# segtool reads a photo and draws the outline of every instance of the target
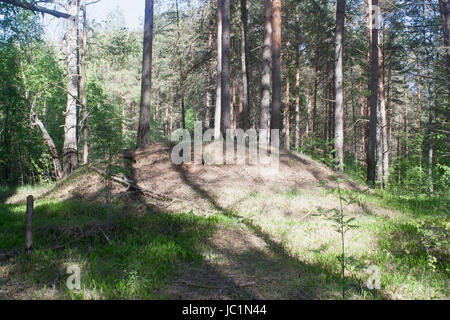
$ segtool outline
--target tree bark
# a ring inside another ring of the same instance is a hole
[[[249,122],[249,98],[250,94],[249,87],[248,59],[248,46],[247,41],[248,19],[248,0],[241,0],[241,24],[242,22],[241,31],[241,67],[242,85],[241,98],[242,110],[240,113],[240,125],[242,129],[246,130],[250,127]]]
[[[267,130],[267,137],[270,137],[269,132],[270,110],[270,71],[271,49],[272,25],[272,5],[271,0],[265,0],[264,7],[264,25],[263,40],[261,74],[262,72],[261,85],[260,130]]]
[[[67,69],[68,78],[67,93],[67,108],[65,112],[65,130],[63,152],[63,158],[64,176],[70,175],[74,170],[78,168],[78,153],[77,136],[78,114],[78,109],[77,105],[78,101],[78,54],[77,50],[78,46],[78,0],[68,0],[68,11],[71,16],[76,18],[70,18],[66,20],[66,47]]]
[[[58,180],[63,177],[63,172],[61,168],[60,161],[57,149],[55,144],[53,140],[46,129],[43,123],[38,117],[36,113],[33,113],[31,116],[32,122],[32,126],[37,126],[40,130],[42,134],[44,141],[45,145],[46,145],[51,156],[55,172],[56,180]]]
[[[294,140],[295,149],[298,149],[300,145],[300,34],[297,30],[296,34],[295,43],[296,50],[295,48],[295,108],[295,142]],[[297,4],[296,9],[296,21],[299,25],[299,8]],[[308,127],[307,123],[305,127]]]
[[[231,43],[230,38],[230,0],[223,0],[222,5],[222,64],[221,87],[222,87],[221,94],[221,132],[225,138],[227,129],[232,129],[232,124],[230,114],[231,103],[230,74],[230,47]]]
[[[221,104],[222,100],[221,96],[222,96],[221,92],[222,88],[221,80],[222,74],[222,35],[223,31],[222,24],[222,12],[223,0],[217,0],[217,12],[218,16],[217,23],[217,83],[216,96],[215,119],[214,138],[216,140],[220,138],[221,116]]]
[[[286,149],[290,149],[291,136],[290,135],[290,70],[289,49],[289,40],[286,44],[286,97],[284,115],[285,140],[285,145]]]
[[[450,104],[450,47],[449,49],[450,43],[450,38],[449,34],[450,24],[450,0],[439,0],[439,8],[442,21],[442,26],[444,38],[444,46],[446,51],[445,54],[446,58],[447,74],[447,82],[449,99],[447,103]]]
[[[379,59],[378,50],[378,27],[374,21],[378,18],[371,16],[371,28],[372,33],[371,40],[371,63],[372,67],[371,76],[371,83],[370,87],[371,91],[370,100],[370,118],[369,127],[367,163],[367,182],[375,186],[376,172],[376,148],[377,144],[376,137],[377,126],[378,84],[378,57]],[[378,6],[378,0],[370,0],[371,5],[370,9],[372,12],[373,6]]]
[[[211,64],[208,59],[207,67],[206,94],[206,101],[205,120],[205,129],[209,129],[211,125]],[[211,20],[210,22],[209,29],[208,48],[208,52],[212,52],[213,36],[213,24]]]
[[[272,0],[273,4],[273,22],[272,45],[272,110],[271,129],[279,130],[281,127],[280,119],[281,101],[281,37],[282,39],[281,30],[281,0]]]
[[[381,129],[382,154],[382,158],[378,161],[382,161],[382,183],[381,187],[386,187],[388,183],[389,179],[389,154],[388,141],[387,122],[386,111],[385,96],[384,73],[384,66],[383,51],[382,42],[380,39],[381,31],[379,34],[379,41],[380,45],[379,52],[379,87],[380,115]]]
[[[344,34],[345,6],[345,0],[337,0],[336,23],[336,36],[335,59],[336,63],[335,66],[335,86],[336,90],[335,101],[335,140],[336,158],[338,159],[337,166],[337,171],[342,172],[344,171],[344,99],[343,76],[344,78],[343,69]]]
[[[429,196],[431,196],[433,192],[433,181],[432,177],[433,165],[433,134],[432,130],[433,124],[433,112],[431,100],[431,88],[429,83],[428,85],[429,107],[429,118],[427,131],[428,147],[428,188]]]
[[[81,100],[83,111],[83,138],[84,142],[83,149],[83,164],[87,164],[89,157],[89,137],[88,114],[87,107],[86,84],[87,81],[86,76],[86,61],[87,39],[87,21],[86,4],[86,0],[82,0],[82,7],[81,7],[83,15],[83,26],[82,45],[81,50],[80,73],[80,88]]]
[[[142,73],[141,96],[140,112],[138,132],[138,144],[140,147],[144,147],[150,144],[150,123],[151,113],[150,109],[151,103],[152,59],[153,28],[154,1],[152,0],[145,0],[145,12],[144,33],[143,48]]]

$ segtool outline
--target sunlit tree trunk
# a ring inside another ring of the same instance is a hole
[[[380,105],[379,109],[380,119],[380,124],[381,144],[382,152],[382,156],[379,161],[382,161],[382,182],[381,186],[384,187],[388,184],[389,178],[389,157],[388,140],[387,125],[386,110],[385,97],[384,74],[384,67],[383,50],[381,46],[382,41],[379,40],[380,45],[379,52],[379,99]],[[379,38],[380,40],[381,31],[379,34]]]
[[[242,129],[246,130],[250,127],[249,122],[249,95],[250,97],[249,88],[248,55],[247,33],[248,25],[248,0],[241,0],[241,63],[242,89],[240,94],[241,98],[242,109],[240,112],[240,125]]]
[[[300,34],[297,30],[295,41],[295,77],[295,142],[294,140],[295,149],[298,149],[300,145]],[[299,8],[297,4],[296,9],[296,21],[299,25]],[[309,127],[307,123],[305,127]],[[304,135],[307,135],[306,131]],[[306,123],[309,120],[307,119]]]
[[[145,17],[144,30],[143,51],[141,97],[140,112],[138,132],[138,144],[140,147],[144,147],[150,144],[150,125],[151,87],[152,61],[153,24],[154,2],[153,0],[145,0]]]
[[[284,120],[285,140],[285,145],[286,149],[290,149],[291,136],[290,135],[290,69],[289,48],[289,41],[287,41],[286,46],[286,57],[285,55],[286,61],[286,92],[284,116]]]
[[[217,22],[217,79],[216,100],[214,130],[214,136],[216,140],[220,138],[221,116],[221,110],[222,96],[221,92],[222,88],[221,80],[222,76],[222,35],[223,31],[222,26],[222,10],[223,0],[217,0],[217,13],[218,17]]]
[[[261,71],[262,75],[261,82],[261,94],[260,117],[260,130],[267,130],[267,137],[269,137],[270,106],[270,70],[271,48],[272,24],[272,5],[271,0],[265,0],[264,5],[264,33],[263,37],[262,60]]]
[[[232,128],[232,123],[230,113],[231,103],[231,99],[230,58],[230,47],[231,43],[230,38],[230,0],[223,0],[222,5],[222,66],[221,85],[222,89],[221,92],[221,131],[223,136],[227,135],[226,134],[226,130]]]
[[[281,103],[281,0],[273,0],[273,22],[272,45],[272,110],[271,129],[280,129],[281,127],[280,117]]]
[[[371,28],[372,32],[370,49],[371,47],[371,64],[372,68],[371,77],[371,83],[370,90],[371,88],[370,103],[370,118],[369,127],[367,163],[367,181],[373,185],[375,185],[376,173],[376,148],[377,144],[376,137],[377,126],[378,92],[378,57],[379,59],[378,50],[378,27],[376,24],[376,18],[373,14],[371,23]],[[374,6],[378,6],[378,0],[370,0],[371,6],[370,10],[372,10]]]
[[[80,72],[80,89],[81,99],[83,111],[83,122],[82,120],[83,128],[83,138],[84,142],[83,147],[83,164],[87,164],[89,157],[89,137],[88,114],[87,107],[86,84],[87,81],[86,76],[86,61],[87,39],[87,21],[86,4],[86,0],[82,0],[83,26],[83,30],[81,51]]]
[[[344,40],[344,30],[345,8],[345,0],[337,0],[336,23],[336,29],[335,66],[335,86],[336,90],[335,101],[335,124],[334,128],[335,132],[335,140],[336,158],[338,159],[337,166],[337,171],[344,172],[344,102],[343,73],[343,62]]]
[[[446,57],[447,75],[447,79],[448,91],[449,99],[447,103],[450,103],[450,46],[450,38],[449,34],[450,24],[450,0],[439,0],[439,8],[442,21],[442,26],[444,38],[444,46],[446,50],[445,57]]]
[[[77,140],[78,110],[77,106],[78,100],[78,54],[77,50],[78,44],[78,0],[68,0],[68,13],[73,17],[66,20],[66,47],[67,69],[68,78],[67,91],[67,108],[65,112],[65,124],[64,128],[65,132],[64,136],[63,155],[63,168],[64,176],[70,175],[74,170],[78,168],[78,149]]]
[[[209,129],[211,125],[211,71],[211,64],[208,59],[207,67],[206,92],[206,100],[205,121],[205,129]],[[208,47],[208,52],[212,52],[213,36],[213,24],[211,20],[210,22],[209,28]]]

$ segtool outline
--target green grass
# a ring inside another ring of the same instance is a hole
[[[28,261],[23,249],[24,237],[25,204],[0,204],[0,287],[6,288],[7,296],[0,290],[0,298],[20,298],[23,292],[32,292],[32,297],[38,299],[164,299],[172,297],[164,289],[172,283],[181,266],[192,265],[194,275],[203,263],[211,264],[219,276],[226,273],[213,263],[222,259],[223,251],[217,251],[209,237],[221,228],[241,230],[255,235],[266,243],[270,254],[255,247],[239,253],[228,247],[228,258],[233,261],[233,273],[256,280],[264,296],[276,299],[296,296],[297,291],[310,298],[340,299],[340,239],[332,226],[321,217],[312,215],[305,219],[293,216],[266,216],[259,211],[218,213],[207,218],[188,213],[168,214],[146,212],[137,216],[128,214],[118,204],[100,205],[75,201],[38,200],[35,204],[34,225],[34,256]],[[424,198],[417,208],[414,197],[396,196],[384,191],[368,193],[343,190],[344,197],[358,196],[360,201],[369,206],[354,217],[358,227],[346,236],[348,255],[352,257],[347,266],[347,299],[444,299],[449,297],[449,237],[450,221],[448,213],[448,202],[444,199]],[[306,192],[298,188],[275,196],[275,202],[294,201],[303,197],[323,197],[326,192],[322,190]],[[67,267],[75,263],[81,267],[81,291],[70,290],[66,288]],[[379,267],[381,272],[381,290],[371,290],[366,287],[367,267],[373,265]],[[266,200],[267,194],[253,192],[247,198],[256,202]],[[378,214],[381,208],[392,209],[392,215]],[[4,188],[2,192],[11,194],[11,189]],[[1,258],[3,253],[12,253],[6,258]],[[202,283],[202,273],[195,276]]]
[[[169,215],[148,213],[140,217],[125,214],[115,207],[102,207],[75,201],[60,202],[50,201],[37,201],[35,205],[34,222],[34,240],[35,250],[32,258],[29,262],[21,249],[24,242],[24,205],[8,205],[0,204],[0,252],[19,249],[8,271],[8,283],[32,288],[39,296],[39,290],[56,286],[57,298],[150,299],[158,297],[156,293],[159,286],[168,281],[181,262],[188,261],[197,263],[201,261],[199,246],[214,228],[214,218],[203,218],[190,214]],[[65,287],[67,265],[76,264],[81,267],[82,288],[80,292],[71,291]]]

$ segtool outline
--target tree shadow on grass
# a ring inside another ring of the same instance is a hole
[[[16,193],[17,188],[16,186],[4,185],[0,185],[0,203],[2,203],[12,196]]]
[[[255,250],[251,255],[253,259],[247,259],[249,252],[239,253],[228,252],[228,256],[234,257],[235,262],[244,261],[253,261],[243,265],[244,269],[244,273],[251,274],[261,273],[274,268],[284,275],[278,278],[265,275],[267,285],[275,279],[285,284],[285,288],[281,288],[278,282],[277,286],[283,291],[282,298],[295,299],[320,299],[324,297],[323,292],[324,288],[319,283],[325,279],[327,280],[323,284],[329,287],[335,287],[334,292],[330,295],[338,298],[341,291],[340,285],[341,281],[339,273],[333,271],[318,265],[312,265],[301,261],[292,255],[286,247],[284,243],[274,240],[271,235],[264,231],[254,220],[243,217],[229,209],[221,206],[215,197],[189,177],[189,172],[182,166],[173,166],[178,171],[184,182],[197,192],[203,199],[207,200],[214,206],[216,210],[227,216],[240,222],[247,229],[258,238],[264,241],[269,253],[258,250],[255,258]],[[363,288],[369,292],[369,290],[358,280],[346,279],[347,286],[357,291]],[[374,297],[385,299],[388,298],[380,291],[371,291]],[[258,271],[255,261],[263,265]]]
[[[179,215],[159,213],[147,213],[141,217],[128,215],[110,208],[73,201],[65,201],[52,204],[35,205],[35,215],[34,254],[29,261],[22,250],[5,259],[0,259],[0,299],[60,298],[109,299],[144,299],[167,298],[160,288],[165,286],[180,267],[187,264],[197,265],[202,261],[201,244],[206,242],[208,235],[215,230],[216,222],[210,218],[198,217],[192,214]],[[3,227],[19,226],[7,235],[16,238],[19,243],[23,240],[24,214],[17,214],[17,207],[10,206],[2,209],[2,215],[11,217],[9,224]],[[67,289],[66,282],[68,277],[67,268],[71,263],[81,267],[81,291],[77,293]],[[252,296],[243,287],[231,286],[232,290],[225,291],[226,296],[242,298]],[[222,283],[231,281],[211,268],[209,276]],[[200,283],[200,278],[195,280]]]

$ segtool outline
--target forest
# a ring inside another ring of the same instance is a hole
[[[0,300],[67,299],[221,300],[225,299],[314,300],[331,299],[372,300],[449,299],[450,241],[450,51],[449,46],[450,0],[140,0],[145,6],[139,28],[129,28],[122,8],[110,7],[105,19],[97,19],[92,8],[108,0],[0,0]],[[258,140],[258,151],[275,156],[276,169],[250,159]],[[245,155],[242,162],[228,156],[228,141]],[[49,22],[60,33],[49,36]]]

